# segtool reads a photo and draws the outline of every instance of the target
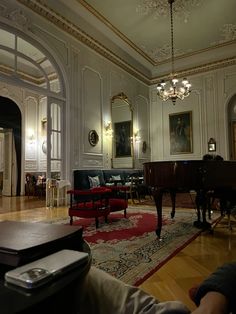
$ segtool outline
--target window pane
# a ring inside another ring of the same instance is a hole
[[[15,35],[9,32],[2,29],[0,29],[0,37],[1,39],[0,44],[9,48],[14,49],[15,49]]]
[[[0,58],[1,62],[0,67],[1,71],[6,74],[11,75],[14,70],[14,65],[15,63],[14,58],[15,58],[14,54],[10,53],[7,51],[0,49]]]
[[[52,126],[52,130],[62,131],[61,130],[61,110],[59,105],[55,103],[52,103],[51,106],[51,116]]]
[[[26,81],[30,81],[32,84],[46,88],[46,84],[42,84],[45,83],[45,77],[41,70],[38,68],[33,64],[27,60],[23,58],[17,56],[17,72],[21,78],[22,79]]]
[[[52,131],[51,136],[51,146],[52,144],[51,157],[53,159],[61,159],[61,133],[59,133]]]
[[[29,57],[34,60],[34,61],[38,63],[45,59],[45,55],[39,50],[28,42],[19,37],[17,39],[17,50],[23,54]]]

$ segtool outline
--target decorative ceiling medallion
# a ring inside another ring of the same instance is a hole
[[[140,0],[141,4],[137,6],[136,11],[136,12],[141,14],[144,15],[151,15],[156,19],[160,17],[169,17],[169,4],[167,0]],[[192,8],[200,6],[202,4],[203,0],[176,0],[175,5],[173,9],[173,12],[176,18],[183,19],[185,23],[186,22],[187,22],[190,16],[190,12]]]

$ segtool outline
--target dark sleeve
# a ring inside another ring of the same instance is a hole
[[[205,280],[203,282],[198,289],[198,290],[195,296],[195,300],[196,305],[199,305],[201,300],[207,292],[212,291],[219,292],[223,294],[227,299],[229,303],[230,310],[234,313],[236,312],[236,262],[225,264],[224,265],[220,267],[214,272]]]

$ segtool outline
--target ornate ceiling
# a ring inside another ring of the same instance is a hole
[[[15,0],[20,4],[27,7],[46,18],[63,30],[108,59],[133,74],[148,84],[153,84],[170,74],[170,17],[168,0],[56,0]],[[236,63],[236,0],[175,0],[173,5],[174,15],[174,38],[175,68],[180,76],[193,74],[229,65]]]
[[[236,9],[236,0],[230,0],[224,1],[220,0],[175,0],[173,5],[174,17],[174,51],[180,70],[224,60],[228,58],[235,57],[236,29],[236,18],[234,13]],[[162,75],[166,70],[166,65],[170,60],[170,22],[169,5],[168,0],[104,0],[100,1],[92,0],[78,0],[78,2],[112,31],[127,43],[133,50],[132,56],[137,60],[150,69],[153,75]],[[152,68],[145,63],[146,60],[154,67]],[[140,56],[135,55],[136,52]],[[139,57],[143,56],[143,60]]]

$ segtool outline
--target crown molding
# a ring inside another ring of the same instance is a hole
[[[120,67],[146,84],[149,84],[149,78],[117,55],[111,51],[76,25],[72,23],[56,12],[47,6],[40,0],[37,1],[33,0],[16,0],[20,3],[24,5],[33,11],[46,19],[56,26],[61,29],[68,34],[72,36],[78,40],[110,61]]]
[[[96,52],[134,77],[147,85],[152,85],[157,83],[160,79],[164,79],[168,78],[169,74],[161,76],[151,77],[147,76],[110,50],[101,43],[94,38],[89,35],[79,27],[50,8],[41,0],[16,0],[21,4],[27,7],[59,28],[82,43]],[[214,70],[228,66],[235,65],[236,63],[236,57],[233,57],[222,60],[186,69],[177,72],[177,77],[188,76],[194,75]],[[222,44],[218,46],[223,46],[226,44]],[[85,3],[85,1],[79,1]],[[181,55],[179,58],[182,59]],[[138,50],[135,51],[139,52]]]

